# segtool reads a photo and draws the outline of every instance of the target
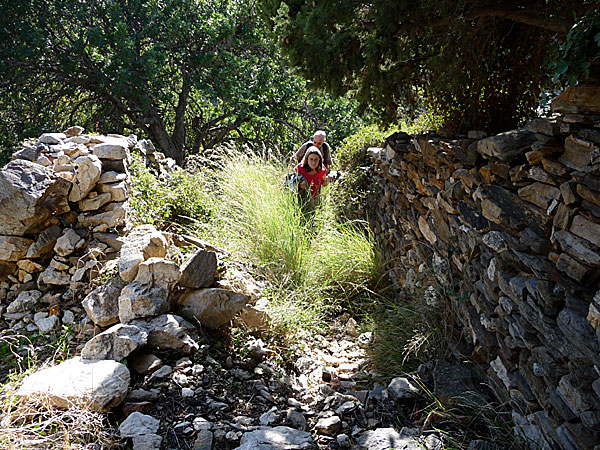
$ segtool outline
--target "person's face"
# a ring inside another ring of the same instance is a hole
[[[316,154],[313,153],[309,155],[307,160],[308,164],[311,169],[312,170],[316,170],[317,166],[318,167],[320,160],[319,156]]]
[[[321,136],[314,136],[313,139],[313,143],[316,147],[320,148],[324,141],[324,138]]]

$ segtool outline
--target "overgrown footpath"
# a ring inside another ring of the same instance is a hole
[[[455,294],[435,287],[435,275],[423,269],[415,278],[412,289],[395,293],[386,281],[385,266],[367,224],[369,199],[375,194],[364,191],[368,168],[363,155],[383,133],[370,129],[349,138],[339,150],[340,167],[346,172],[339,183],[324,189],[320,204],[311,210],[299,205],[295,194],[283,185],[287,166],[246,149],[222,148],[203,158],[189,158],[184,171],[173,165],[147,142],[121,144],[132,148],[130,209],[125,238],[119,238],[120,252],[102,261],[101,268],[88,272],[87,285],[67,290],[47,305],[35,302],[16,319],[3,318],[0,345],[2,360],[2,414],[0,442],[4,448],[109,448],[256,449],[357,448],[364,449],[519,448],[512,438],[509,419],[495,403],[473,368],[453,358],[465,343],[458,338],[445,298]],[[46,375],[32,383],[26,376],[51,365],[55,369],[74,362],[76,354],[103,363],[125,361],[131,375],[118,402],[108,399],[100,406],[71,401],[58,406],[53,396],[22,396],[25,386],[44,384]],[[62,321],[46,330],[26,325],[54,315],[57,307]],[[114,290],[118,296],[116,314],[105,307]],[[2,300],[12,306],[19,291]],[[133,271],[131,250],[138,260]]]

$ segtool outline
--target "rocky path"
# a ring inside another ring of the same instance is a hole
[[[345,332],[338,337],[315,335],[305,342],[303,355],[291,358],[287,365],[259,339],[248,335],[246,340],[226,350],[216,336],[203,336],[200,351],[193,356],[171,361],[168,356],[154,359],[149,368],[132,363],[133,370],[142,372],[134,377],[131,390],[122,406],[122,413],[127,414],[136,411],[142,414],[131,414],[121,427],[122,437],[148,434],[142,423],[143,414],[155,418],[153,432],[163,437],[163,448],[204,450],[217,449],[289,449],[433,449],[442,448],[442,442],[436,434],[423,435],[418,426],[407,419],[421,397],[419,385],[407,378],[396,378],[387,386],[374,382],[374,375],[366,370],[368,362],[364,351],[371,338],[369,333],[357,335],[351,318]],[[144,441],[134,440],[134,448],[148,448],[147,437]]]

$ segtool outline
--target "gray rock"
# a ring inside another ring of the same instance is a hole
[[[38,328],[39,332],[44,333],[54,329],[59,322],[59,318],[55,314],[51,316],[42,318],[35,320],[35,324]]]
[[[150,378],[151,379],[163,379],[169,376],[173,371],[172,367],[167,365],[165,365],[160,368],[153,373],[152,374]]]
[[[86,213],[78,215],[78,224],[82,227],[95,227],[102,226],[104,231],[109,228],[114,228],[122,225],[125,221],[127,215],[127,211],[124,203],[109,203],[104,207],[104,211],[97,213]],[[96,231],[100,230],[94,229]]]
[[[211,286],[214,282],[216,272],[218,263],[216,253],[211,251],[200,249],[182,265],[181,269],[182,275],[179,281],[180,286],[194,289],[198,289]]]
[[[126,283],[119,277],[114,277],[105,284],[96,288],[83,299],[82,305],[89,316],[95,324],[103,327],[111,325],[118,321],[118,314],[119,308],[118,299],[122,289]]]
[[[34,162],[37,162],[39,155],[41,151],[44,146],[40,145],[34,146],[26,146],[13,153],[12,159],[22,159]]]
[[[0,261],[6,261],[11,262],[18,261],[25,257],[28,249],[33,242],[31,239],[15,236],[8,236],[0,235]]]
[[[163,364],[160,358],[152,354],[137,354],[128,360],[128,366],[130,367],[138,373],[142,375],[148,374],[154,371],[159,369]]]
[[[95,192],[91,192],[87,197],[83,199],[78,202],[79,209],[82,211],[94,211],[99,209],[111,201],[111,193],[104,193],[99,195]]]
[[[420,389],[418,385],[407,378],[401,377],[393,378],[387,388],[388,394],[393,400],[400,401],[414,398],[418,396]]]
[[[300,412],[292,408],[289,408],[286,413],[285,423],[289,426],[293,428],[301,431],[305,431],[307,427],[307,423],[304,415]]]
[[[170,314],[166,314],[150,319],[143,319],[132,321],[131,324],[148,331],[148,346],[164,349],[171,349],[182,353],[189,354],[198,350],[199,346],[196,341],[197,337],[197,330],[195,326],[177,315]]]
[[[126,323],[135,319],[154,316],[167,312],[171,306],[169,290],[159,286],[154,286],[147,283],[132,282],[123,288],[118,299],[119,315],[120,322]]]
[[[121,140],[115,140],[108,142],[98,144],[91,148],[94,155],[101,159],[116,160],[124,160],[128,159],[128,148],[126,144]]]
[[[239,445],[235,450],[302,450],[317,449],[317,444],[309,433],[283,426],[273,427],[261,427],[257,430],[243,434]]]
[[[380,428],[375,430],[363,433],[357,440],[358,450],[422,450],[422,446],[414,439],[413,434],[408,432],[400,434],[392,428]]]
[[[35,242],[32,243],[28,249],[26,255],[27,258],[37,258],[45,255],[51,252],[58,238],[61,236],[62,232],[61,228],[58,226],[53,226],[46,229],[40,233]]]
[[[126,366],[115,361],[110,360],[91,362],[78,357],[66,361],[56,366],[38,371],[26,377],[17,393],[18,396],[30,398],[38,398],[42,397],[58,408],[68,408],[73,404],[86,406],[98,411],[107,411],[121,403],[127,393],[130,379],[130,373]]]
[[[341,428],[341,419],[337,416],[333,416],[319,419],[314,428],[317,433],[324,434],[330,436],[334,436]]]
[[[68,286],[70,283],[70,275],[66,272],[56,270],[54,267],[49,266],[41,273],[38,279],[38,286],[44,284],[49,285]]]
[[[143,262],[139,266],[135,281],[141,283],[146,283],[165,288],[166,290],[170,290],[181,277],[181,273],[177,264],[164,258],[152,257]]]
[[[127,174],[113,171],[109,171],[103,173],[98,181],[99,184],[103,184],[119,182],[122,181],[127,180]]]
[[[42,295],[41,291],[33,290],[28,291],[24,291],[20,292],[16,299],[8,305],[6,312],[11,314],[30,311],[32,309],[36,306],[38,301]]]
[[[2,207],[0,211],[0,235],[10,235],[21,236],[31,232],[38,231],[37,226],[47,220],[59,205],[63,204],[71,184],[68,180],[55,176],[52,170],[27,160],[13,160],[0,170],[0,203]]]
[[[530,149],[532,144],[536,141],[535,133],[524,129],[517,129],[495,135],[481,140],[477,142],[477,151],[485,157],[489,157],[496,158],[505,162],[509,162],[519,155],[523,154]]]
[[[160,449],[163,438],[156,434],[150,433],[136,436],[132,437],[133,450],[158,450]]]
[[[224,289],[214,288],[199,290],[183,290],[174,300],[176,312],[189,320],[197,319],[204,326],[208,328],[217,328],[229,322],[246,304],[250,298],[248,295],[234,292]]]
[[[148,339],[148,332],[138,327],[131,325],[117,324],[105,331],[93,337],[84,347],[81,354],[81,358],[92,360],[100,360],[111,359],[116,361],[120,361],[124,359],[140,347],[146,344]]]
[[[130,233],[126,236],[125,241],[121,248],[121,253],[119,261],[119,272],[124,281],[130,282],[135,279],[140,264],[147,259],[154,257],[162,258],[166,255],[168,244],[162,233],[158,232],[152,225],[143,225],[133,228]]]
[[[119,427],[119,430],[121,438],[131,438],[147,434],[153,434],[157,432],[160,424],[160,421],[152,416],[146,415],[136,411],[132,413],[123,421]]]
[[[84,244],[84,240],[79,236],[79,234],[72,229],[67,227],[64,231],[61,237],[58,238],[54,247],[54,251],[59,255],[64,257],[69,255],[79,248]]]
[[[55,144],[61,144],[63,140],[64,140],[68,137],[63,133],[44,133],[38,138],[38,142],[40,143],[52,145]]]
[[[597,248],[587,240],[565,231],[558,231],[553,234],[553,236],[560,245],[563,251],[580,261],[592,265],[600,265],[600,254]]]
[[[193,450],[212,450],[213,442],[213,434],[210,430],[203,429],[198,432],[198,434],[194,443]]]
[[[73,182],[73,186],[69,195],[69,201],[73,202],[77,202],[85,198],[88,194],[96,185],[100,177],[102,170],[102,164],[98,157],[91,155],[87,155],[85,156],[80,156],[74,160],[76,168],[76,174]]]
[[[129,196],[129,184],[125,181],[119,181],[121,182],[103,184],[101,183],[98,184],[98,191],[102,193],[109,193],[111,196],[111,201],[116,202],[122,202],[126,200]]]

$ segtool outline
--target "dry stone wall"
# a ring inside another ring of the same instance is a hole
[[[453,308],[472,341],[472,359],[484,368],[498,397],[511,405],[516,430],[531,440],[531,448],[558,449],[600,449],[600,87],[571,87],[552,104],[554,117],[533,119],[526,127],[489,137],[476,130],[463,137],[429,133],[415,137],[399,132],[387,138],[383,148],[369,149],[374,162],[373,188],[380,193],[376,213],[371,224],[390,262],[392,279],[400,286],[414,279],[414,270],[426,261],[454,281]]]

